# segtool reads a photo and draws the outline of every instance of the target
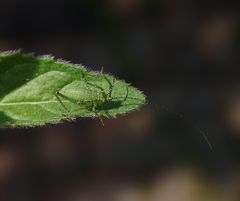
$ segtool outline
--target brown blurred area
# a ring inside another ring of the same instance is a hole
[[[0,201],[154,201],[240,201],[240,86],[239,53],[239,12],[236,1],[144,0],[51,0],[1,0],[0,5],[0,51],[22,48],[24,52],[34,52],[38,55],[49,54],[84,65],[94,70],[100,70],[103,65],[104,70],[132,84],[143,91],[147,96],[148,102],[141,110],[113,119],[106,119],[104,128],[96,119],[81,119],[77,121],[37,128],[21,129],[0,129]],[[203,135],[206,135],[213,148],[209,146]]]

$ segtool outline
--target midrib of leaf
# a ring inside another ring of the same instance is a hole
[[[51,100],[53,101],[45,101],[31,102],[16,102],[2,103],[0,101],[0,106],[10,106],[25,105],[38,105],[45,104],[54,103],[59,104],[59,102],[57,101]],[[61,101],[64,102],[69,102],[67,101]]]

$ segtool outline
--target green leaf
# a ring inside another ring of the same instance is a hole
[[[128,84],[109,75],[104,74],[100,72],[92,72],[80,65],[76,65],[60,60],[56,60],[52,57],[47,56],[37,57],[31,54],[24,54],[18,51],[13,52],[8,52],[0,54],[0,127],[10,127],[33,126],[44,125],[48,123],[56,123],[65,120],[71,120],[80,117],[114,117],[119,114],[123,114],[130,111],[138,108],[145,103],[145,96],[139,91]]]

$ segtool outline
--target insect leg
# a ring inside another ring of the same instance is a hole
[[[77,101],[73,99],[66,96],[59,92],[55,93],[57,94],[57,96],[64,98],[66,100],[67,100],[72,103],[77,104]]]
[[[56,97],[58,101],[67,113],[69,113],[70,112],[61,100],[60,97],[61,96],[59,92],[56,92],[55,94],[55,98]]]
[[[97,112],[95,108],[95,106],[93,106],[92,110],[95,114],[99,120],[102,125],[103,127],[104,125],[104,124],[103,120],[99,114]]]
[[[126,101],[127,100],[129,91],[128,90],[128,86],[126,86],[126,95],[123,101]]]
[[[101,69],[100,74],[103,74],[104,67],[102,65]]]
[[[103,78],[108,82],[109,86],[109,91],[107,95],[103,90],[103,93],[105,97],[105,99],[110,99],[112,94],[112,92],[116,79],[117,78],[113,78],[113,81],[110,80],[106,75],[102,74]]]

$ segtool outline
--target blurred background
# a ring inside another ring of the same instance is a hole
[[[104,128],[96,119],[81,119],[77,121],[37,128],[23,129],[0,129],[0,201],[7,201],[159,201],[240,201],[240,86],[239,53],[239,10],[235,1],[183,0],[57,0],[48,1],[44,0],[0,0],[0,51],[21,49],[25,52],[34,52],[38,55],[51,54],[58,58],[63,58],[74,63],[79,63],[94,70],[100,70],[104,65],[104,71],[110,73],[140,89],[147,95],[148,102],[142,109],[116,119],[106,119]]]

